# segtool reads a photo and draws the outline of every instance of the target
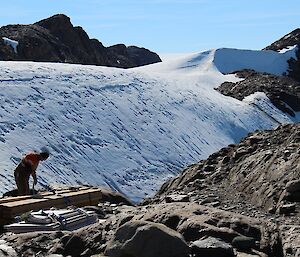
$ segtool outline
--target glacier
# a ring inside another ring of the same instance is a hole
[[[0,193],[15,188],[13,171],[23,154],[29,151],[47,148],[51,154],[50,158],[38,167],[38,188],[61,185],[81,185],[104,186],[123,193],[136,203],[144,198],[152,196],[165,180],[176,175],[185,167],[204,158],[226,145],[239,142],[242,137],[255,130],[274,128],[279,124],[299,121],[299,114],[293,118],[276,109],[263,94],[257,94],[242,101],[224,96],[215,90],[222,82],[241,80],[234,75],[226,73],[245,68],[276,74],[281,74],[287,71],[287,61],[292,55],[291,51],[280,53],[269,51],[254,51],[223,48],[194,54],[182,55],[167,59],[161,63],[130,69],[126,69],[69,64],[22,62],[0,62]]]

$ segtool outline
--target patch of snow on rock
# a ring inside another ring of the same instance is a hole
[[[19,43],[18,42],[18,41],[13,40],[6,37],[2,37],[2,40],[3,38],[5,44],[12,47],[13,48],[15,53],[17,53],[17,47]]]

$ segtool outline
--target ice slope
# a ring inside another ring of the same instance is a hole
[[[190,54],[157,64],[126,70],[113,68],[64,64],[19,62],[0,62],[0,188],[3,192],[14,188],[13,170],[23,154],[46,146],[51,152],[51,157],[38,168],[39,187],[56,184],[83,184],[108,186],[125,194],[135,201],[154,194],[158,187],[168,178],[177,174],[183,167],[206,157],[213,152],[224,146],[238,141],[249,132],[258,129],[270,128],[282,123],[296,121],[278,110],[261,94],[245,101],[240,101],[222,95],[213,89],[225,81],[238,81],[234,75],[225,75],[221,72],[248,67],[275,73],[284,72],[283,61],[288,59],[290,52],[271,54],[259,51],[250,51],[227,49],[219,49],[196,54]],[[269,69],[270,57],[278,59],[278,65],[272,66],[274,70]]]

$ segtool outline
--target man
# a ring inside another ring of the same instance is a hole
[[[38,166],[40,161],[44,161],[45,160],[49,157],[49,153],[47,152],[35,153],[37,152],[31,152],[27,154],[26,154],[16,168],[14,172],[15,179],[17,186],[18,190],[18,194],[19,196],[24,195],[28,195],[30,194],[29,181],[30,175],[32,176],[34,181],[34,186],[35,184],[36,186],[37,182],[36,170]]]

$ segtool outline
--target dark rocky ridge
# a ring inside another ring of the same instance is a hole
[[[60,62],[97,65],[125,68],[135,67],[162,61],[158,55],[144,48],[140,48],[135,46],[126,47],[125,45],[121,44],[109,47],[105,47],[96,39],[90,39],[85,31],[80,27],[74,27],[70,21],[70,18],[62,14],[59,14],[30,25],[9,25],[0,28],[0,60],[8,60]],[[16,54],[11,47],[4,44],[2,37],[6,37],[19,42]]]
[[[291,78],[283,76],[278,76],[265,73],[259,73],[252,70],[244,70],[236,73],[238,77],[245,79],[236,83],[228,82],[224,82],[216,89],[225,95],[233,97],[237,99],[242,100],[246,97],[256,92],[264,92],[275,106],[282,111],[287,113],[291,115],[291,116],[295,116],[295,112],[300,112],[300,83]]]
[[[300,81],[300,29],[298,28],[283,37],[265,48],[263,49],[268,50],[270,50],[277,51],[287,47],[297,45],[298,47],[296,54],[297,59],[293,59],[293,58],[289,60],[289,76],[297,80],[298,81]]]

